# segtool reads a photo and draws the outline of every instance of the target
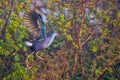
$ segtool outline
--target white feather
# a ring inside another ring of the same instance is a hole
[[[42,15],[42,19],[44,23],[48,22],[48,21],[45,15]]]
[[[26,41],[26,45],[28,46],[32,46],[34,44],[30,43],[32,42]]]

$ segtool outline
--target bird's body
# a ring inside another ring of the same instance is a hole
[[[45,49],[49,47],[52,43],[56,35],[57,37],[58,33],[57,32],[53,32],[52,34],[45,39],[43,40],[36,40],[31,43],[27,41],[26,43],[27,47],[28,45],[32,51],[44,50]]]

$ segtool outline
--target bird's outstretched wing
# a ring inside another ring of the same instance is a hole
[[[40,15],[34,10],[29,10],[24,14],[23,21],[25,25],[26,25],[29,32],[29,36],[30,40],[34,40],[40,36],[40,31],[41,27],[40,23],[41,25],[40,21],[42,21],[42,19]],[[40,18],[41,18],[41,19],[40,20]]]

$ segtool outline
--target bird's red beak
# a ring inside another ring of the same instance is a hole
[[[60,36],[58,32],[57,34],[58,38]]]

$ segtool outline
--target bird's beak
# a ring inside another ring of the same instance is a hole
[[[59,37],[60,36],[57,32],[57,36]]]

